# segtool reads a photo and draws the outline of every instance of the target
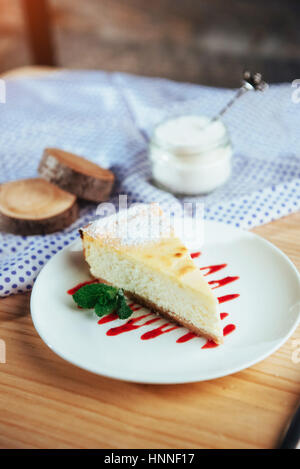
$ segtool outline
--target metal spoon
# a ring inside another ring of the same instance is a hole
[[[253,74],[249,71],[245,71],[243,74],[242,86],[238,90],[236,94],[233,97],[217,115],[211,119],[211,122],[215,121],[225,114],[232,105],[244,94],[249,91],[263,91],[267,89],[269,85],[264,81],[262,79],[262,75],[259,73],[255,73]]]

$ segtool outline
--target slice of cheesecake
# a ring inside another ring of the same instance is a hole
[[[162,212],[155,204],[149,205],[140,205],[93,222],[80,230],[83,244],[85,258],[90,267],[91,275],[124,290],[128,296],[143,305],[187,328],[198,335],[211,339],[218,343],[222,342],[223,336],[217,300],[183,243],[174,233],[169,222],[164,216]]]

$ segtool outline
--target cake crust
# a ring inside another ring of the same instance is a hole
[[[194,333],[199,337],[203,337],[209,340],[212,340],[218,344],[224,343],[219,337],[212,334],[207,334],[207,332],[202,329],[197,327],[191,323],[177,316],[175,313],[171,313],[162,308],[150,301],[136,294],[130,293],[132,292],[125,291],[126,295],[133,300],[139,304],[168,319],[175,323],[187,328],[190,331]]]

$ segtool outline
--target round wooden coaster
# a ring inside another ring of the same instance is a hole
[[[0,186],[0,224],[2,230],[24,235],[41,234],[49,233],[60,230],[68,226],[75,221],[78,215],[78,207],[75,196],[40,178],[20,180],[6,183]]]
[[[112,172],[97,165],[89,161],[84,158],[62,150],[54,148],[45,148],[38,170],[40,175],[48,181],[57,185],[61,188],[70,192],[81,198],[95,202],[101,202],[107,200],[110,196],[114,181],[114,176]]]

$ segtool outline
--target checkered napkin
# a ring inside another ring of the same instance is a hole
[[[234,148],[233,171],[231,179],[221,188],[206,196],[177,199],[172,195],[153,186],[150,181],[151,173],[147,152],[148,140],[155,125],[165,118],[183,113],[204,114],[212,117],[232,96],[234,91],[173,82],[168,80],[138,77],[124,74],[87,71],[65,71],[38,78],[19,78],[7,80],[7,91],[6,104],[0,104],[0,182],[36,176],[38,163],[44,147],[57,147],[82,155],[103,166],[109,168],[116,174],[117,182],[112,200],[116,203],[118,194],[128,194],[128,202],[159,202],[162,207],[187,201],[204,202],[206,219],[219,221],[248,229],[296,211],[300,208],[300,105],[292,101],[292,88],[289,84],[273,85],[263,94],[250,92],[240,99],[224,118],[228,127]],[[52,256],[76,239],[79,228],[95,216],[96,205],[87,204],[81,210],[79,219],[70,227],[60,232],[48,235],[20,236],[4,233],[0,233],[0,296],[30,290],[38,273]]]

